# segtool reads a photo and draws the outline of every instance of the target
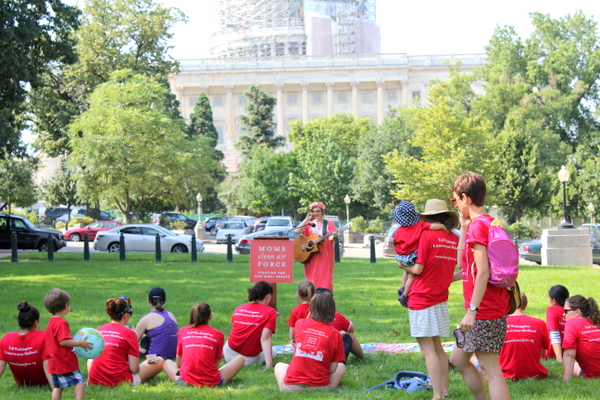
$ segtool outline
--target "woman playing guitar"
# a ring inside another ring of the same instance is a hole
[[[323,288],[333,292],[334,258],[334,253],[333,240],[337,234],[335,233],[327,239],[319,243],[319,251],[313,253],[305,264],[305,278],[312,281],[319,293]],[[303,236],[308,237],[315,234],[319,237],[329,233],[335,232],[336,228],[334,222],[324,220],[325,204],[318,202],[312,202],[309,207],[310,211],[298,229],[295,230],[296,233],[302,233]]]

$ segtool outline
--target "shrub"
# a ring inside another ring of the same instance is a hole
[[[33,223],[33,224],[37,226],[39,222],[38,219],[38,217],[35,211],[23,212],[13,211],[13,214],[23,216]]]
[[[184,230],[186,225],[187,225],[186,222],[180,220],[176,220],[178,221],[172,222],[169,225],[171,229],[176,230]]]
[[[69,227],[72,227],[77,224],[80,224],[81,227],[85,226],[95,221],[93,219],[89,217],[75,217],[69,221]]]
[[[171,222],[170,218],[166,217],[161,215],[159,218],[159,225],[163,227],[167,228],[170,226]]]
[[[515,237],[519,239],[528,238],[535,238],[539,236],[539,229],[535,227],[526,226],[520,222],[516,222],[506,228],[508,235],[514,238]]]
[[[369,221],[369,225],[367,229],[366,228],[365,233],[374,233],[376,234],[383,233],[383,222],[384,221],[379,218],[377,218],[374,220]]]
[[[64,229],[66,224],[63,222],[59,221],[55,223],[55,228],[58,229]]]
[[[357,232],[364,232],[366,227],[366,222],[363,216],[358,216],[352,219],[351,218],[352,227],[352,231]]]

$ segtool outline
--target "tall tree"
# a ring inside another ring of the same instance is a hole
[[[195,204],[195,195],[215,185],[214,175],[224,167],[211,158],[211,148],[206,137],[189,138],[184,120],[170,118],[169,98],[170,92],[161,82],[126,70],[113,72],[111,80],[97,87],[89,98],[90,108],[78,117],[70,128],[70,139],[73,150],[69,162],[75,166],[82,165],[78,182],[78,196],[90,203],[104,200],[115,206],[126,216],[127,222],[131,222],[133,214],[139,212],[148,201],[158,200],[170,205],[185,204]]]
[[[0,24],[2,31],[0,38],[0,106],[0,158],[9,156],[20,148],[20,133],[24,126],[24,121],[20,114],[23,112],[28,89],[40,87],[42,75],[57,63],[69,63],[74,62],[72,33],[78,26],[79,11],[76,7],[63,4],[60,0],[33,1],[29,0],[5,0],[0,3]]]
[[[36,190],[36,186],[34,182],[33,175],[38,167],[38,160],[27,156],[19,157],[7,156],[0,160],[0,199],[7,205],[10,213],[11,206],[28,207],[37,201]]]
[[[175,23],[185,20],[185,16],[177,8],[169,8],[150,0],[86,0],[81,28],[73,34],[76,41],[75,50],[78,58],[75,64],[52,70],[44,78],[43,86],[34,92],[30,110],[34,115],[34,130],[37,135],[37,146],[52,156],[69,153],[67,128],[74,118],[87,109],[87,98],[97,85],[107,82],[112,72],[121,69],[129,69],[138,74],[160,78],[162,84],[168,87],[167,78],[168,73],[177,71],[177,63],[167,54],[170,47],[167,42],[173,35],[171,29]],[[173,118],[179,116],[174,95],[170,93],[169,98],[171,105],[170,112]]]
[[[246,115],[240,116],[241,125],[245,133],[241,136],[236,144],[236,148],[245,156],[249,156],[253,146],[262,146],[276,148],[283,146],[285,139],[281,136],[277,136],[275,131],[276,125],[273,120],[274,114],[274,108],[276,104],[276,99],[265,92],[256,88],[255,86],[251,86],[244,94],[247,98],[247,102],[245,106]]]
[[[56,174],[48,181],[43,185],[42,189],[44,193],[44,197],[47,202],[52,205],[67,205],[67,218],[70,219],[71,206],[76,204],[80,201],[77,195],[77,184],[73,169],[65,160],[63,160]]]

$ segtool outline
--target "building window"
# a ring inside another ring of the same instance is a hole
[[[215,97],[214,96],[213,102],[214,106],[222,106],[223,104],[223,98],[219,96]]]
[[[371,92],[363,92],[362,95],[362,101],[365,102],[371,102]]]
[[[297,95],[295,94],[291,94],[289,95],[288,96],[288,104],[296,104],[297,102]]]
[[[321,93],[314,93],[313,96],[313,103],[321,103],[322,101],[322,97]]]
[[[421,96],[421,92],[419,91],[412,91],[412,97],[413,101],[420,101]]]
[[[239,104],[241,105],[245,105],[247,102],[247,98],[244,96],[240,96],[239,99]]]
[[[390,101],[396,101],[397,97],[396,98],[397,94],[396,91],[388,91],[387,94],[387,100]]]
[[[345,93],[338,93],[337,96],[337,101],[340,103],[346,103],[347,101],[347,94]]]
[[[191,97],[193,98],[189,98],[189,105],[190,107],[194,107],[197,101],[197,98],[195,97]]]
[[[275,47],[276,56],[284,56],[285,54],[285,44],[283,43],[277,43]]]

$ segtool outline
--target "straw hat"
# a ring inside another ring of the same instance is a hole
[[[419,215],[425,215],[423,216],[442,214],[446,213],[452,217],[454,223],[454,227],[458,227],[459,223],[459,219],[457,213],[448,209],[445,201],[438,199],[430,199],[426,204],[424,211]]]

